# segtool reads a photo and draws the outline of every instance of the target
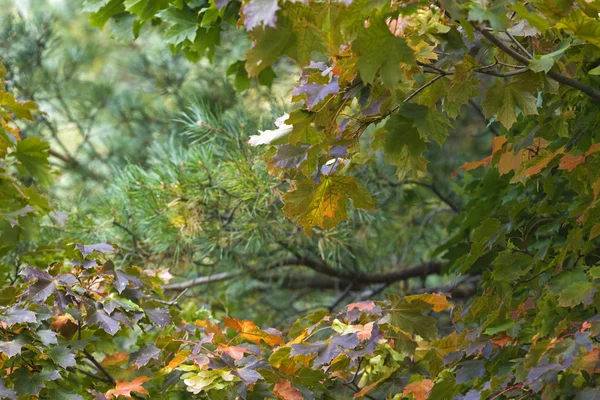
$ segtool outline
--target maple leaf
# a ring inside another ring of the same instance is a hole
[[[234,318],[224,318],[223,321],[225,326],[240,332],[240,337],[254,342],[258,344],[263,341],[272,347],[276,345],[283,344],[284,342],[280,335],[264,331],[257,327],[252,321],[246,320],[241,320]]]
[[[163,368],[164,372],[168,373],[172,372],[175,368],[187,360],[192,351],[189,350],[181,350],[183,351],[179,351],[169,363],[168,365]]]
[[[406,386],[402,394],[403,397],[407,397],[408,395],[412,395],[415,400],[423,400],[427,399],[429,391],[433,388],[434,384],[431,380],[427,379],[423,379],[422,381],[416,382],[411,383]]]
[[[426,151],[427,147],[426,141],[421,135],[416,127],[413,119],[395,113],[386,123],[385,128],[375,133],[371,146],[375,150],[382,147],[387,161],[398,167],[398,175],[401,180],[410,171],[416,174],[419,171],[426,172],[427,161],[422,155]]]
[[[436,294],[424,294],[418,295],[406,296],[405,299],[409,302],[416,300],[420,300],[425,302],[431,305],[434,312],[439,312],[447,309],[451,307],[451,306],[447,299],[447,296],[443,294],[438,293]]]
[[[303,400],[304,398],[302,394],[298,389],[293,386],[289,380],[281,380],[275,384],[274,389],[273,387],[273,392],[279,399],[284,400]]]
[[[252,0],[242,8],[244,16],[244,24],[249,32],[256,27],[264,24],[265,26],[276,27],[275,23],[277,19],[276,12],[279,8],[277,0]]]
[[[334,77],[331,82],[323,85],[315,83],[306,83],[294,88],[292,94],[295,96],[305,95],[306,99],[306,105],[309,110],[319,103],[325,99],[327,95],[337,93],[339,90],[338,78]]]
[[[252,352],[242,347],[238,346],[228,346],[224,344],[220,344],[217,348],[217,350],[224,352],[228,354],[233,358],[238,361],[242,359],[244,356],[244,354],[252,354]]]
[[[119,366],[126,362],[129,358],[129,354],[126,352],[119,352],[112,355],[106,357],[102,360],[101,365],[105,367],[118,366]]]
[[[113,397],[124,396],[130,398],[132,398],[131,392],[136,392],[145,394],[149,394],[147,390],[142,386],[143,383],[148,381],[150,379],[145,376],[141,376],[136,378],[130,382],[123,382],[117,381],[114,389],[111,389],[106,392],[105,395],[107,399],[112,399]]]
[[[157,14],[160,18],[164,20],[168,26],[164,33],[166,42],[176,45],[188,40],[192,42],[195,40],[198,28],[198,25],[195,14],[190,9],[186,8],[180,10],[172,6]]]
[[[372,209],[375,205],[375,201],[364,187],[353,177],[333,175],[324,177],[319,184],[315,187],[309,182],[302,183],[294,190],[283,196],[285,201],[284,212],[287,217],[297,219],[298,223],[302,225],[308,234],[315,225],[327,229],[334,227],[347,218],[347,201],[351,198],[356,208]]]
[[[160,353],[160,349],[159,349],[152,343],[146,345],[139,350],[131,354],[130,360],[138,369],[144,366],[152,359],[156,359]]]
[[[487,118],[496,115],[496,119],[504,125],[508,130],[516,122],[517,118],[516,109],[518,108],[523,115],[537,115],[537,99],[519,83],[504,84],[501,80],[497,80],[487,93],[485,99],[482,103],[482,108]]]
[[[368,28],[360,31],[357,38],[352,43],[352,48],[359,56],[356,66],[360,72],[361,78],[367,83],[373,83],[379,69],[382,82],[389,88],[393,88],[401,78],[402,71],[400,67],[401,63],[407,64],[411,64],[415,62],[414,52],[406,43],[404,39],[396,36],[391,32],[384,19],[380,18],[372,20]]]

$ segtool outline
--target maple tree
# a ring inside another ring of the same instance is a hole
[[[92,24],[101,27],[111,19],[123,17],[137,36],[145,25],[163,23],[165,40],[192,60],[212,56],[226,30],[246,31],[253,45],[230,70],[240,91],[253,79],[264,80],[273,73],[272,65],[285,56],[302,68],[292,99],[298,106],[277,121],[276,128],[251,137],[248,144],[267,147],[264,156],[271,173],[294,183],[284,196],[283,211],[310,235],[343,224],[356,208],[372,209],[378,207],[366,183],[359,178],[360,167],[381,158],[395,166],[399,181],[417,182],[427,173],[430,146],[442,145],[466,106],[478,110],[494,134],[490,157],[466,163],[453,174],[463,199],[450,226],[452,237],[431,255],[437,260],[411,270],[356,274],[298,255],[293,262],[307,264],[320,273],[353,282],[383,283],[440,270],[478,280],[478,292],[463,304],[443,293],[388,294],[388,300],[351,303],[340,312],[318,311],[303,317],[284,332],[232,317],[218,318],[189,301],[166,297],[165,291],[187,287],[189,283],[169,285],[167,271],[117,266],[109,258],[119,244],[65,243],[62,253],[27,260],[29,266],[10,275],[0,292],[3,368],[0,396],[8,398],[192,398],[305,399],[318,398],[419,399],[597,398],[600,368],[600,323],[598,319],[600,158],[597,134],[600,96],[600,3],[592,1],[355,1],[324,2],[261,0],[233,1],[88,0],[85,4]],[[34,103],[18,101],[0,84],[0,128],[2,251],[9,252],[26,236],[39,232],[41,217],[57,218],[43,189],[49,184],[48,145],[34,137],[21,140],[13,120],[33,117]]]

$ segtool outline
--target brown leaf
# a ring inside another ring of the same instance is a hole
[[[137,392],[145,394],[148,394],[147,390],[142,387],[143,383],[149,380],[149,378],[145,376],[141,376],[137,378],[130,382],[124,382],[116,381],[116,387],[107,391],[105,395],[107,399],[111,399],[114,397],[123,396],[131,398],[131,392]]]
[[[433,388],[434,384],[432,380],[426,379],[419,382],[415,382],[408,384],[405,388],[403,392],[403,397],[407,397],[410,394],[412,394],[415,400],[424,400],[427,398],[429,391]]]
[[[303,400],[304,398],[301,392],[297,388],[293,387],[289,380],[282,380],[277,382],[274,387],[273,392],[279,399],[284,400]]]
[[[228,346],[224,344],[220,344],[218,347],[218,350],[226,353],[236,360],[241,360],[244,356],[245,353],[252,354],[252,352],[244,348],[237,346]]]
[[[118,366],[122,365],[122,364],[128,360],[129,356],[129,354],[125,352],[120,352],[106,357],[101,363],[101,365],[105,367]]]

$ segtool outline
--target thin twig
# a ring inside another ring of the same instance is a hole
[[[522,46],[520,42],[511,34],[507,31],[505,32],[504,32],[510,39],[518,48],[524,54],[529,58],[532,59],[533,57],[524,46]]]
[[[87,350],[83,349],[82,351],[83,353],[89,361],[91,361],[98,370],[100,372],[114,385],[116,385],[116,381],[108,372]]]

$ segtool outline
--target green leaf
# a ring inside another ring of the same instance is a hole
[[[180,10],[172,6],[167,9],[160,12],[158,16],[167,24],[167,28],[164,34],[166,42],[172,44],[176,45],[188,40],[194,42],[198,28],[196,15],[190,10],[188,8]]]
[[[247,60],[246,65],[246,69],[251,77],[258,76],[260,72],[270,66],[278,59],[287,52],[293,40],[293,36],[290,24],[288,20],[284,18],[279,18],[277,29],[270,27],[260,27],[253,30],[252,34],[254,41],[253,46],[246,53]]]
[[[493,30],[498,31],[506,30],[510,25],[510,21],[508,17],[506,8],[507,2],[505,1],[497,1],[490,3],[491,7],[483,7],[479,4],[489,4],[487,3],[468,2],[469,14],[469,20],[479,22],[481,23],[488,22]]]
[[[588,72],[588,74],[593,75],[600,75],[600,66],[598,66],[594,68]]]
[[[40,137],[30,137],[18,142],[16,149],[15,156],[32,176],[42,185],[48,184],[50,181],[48,154],[50,146],[47,142],[42,141]]]
[[[426,172],[427,161],[422,155],[426,150],[426,142],[421,136],[413,120],[398,114],[394,114],[387,122],[384,129],[375,134],[371,145],[374,149],[383,148],[387,161],[398,167],[398,176],[402,179],[412,170],[415,174],[419,171]]]
[[[61,346],[57,346],[52,348],[47,351],[51,358],[60,366],[64,368],[76,366],[75,355],[66,347]]]
[[[528,67],[531,70],[535,72],[549,72],[552,68],[554,64],[555,60],[559,58],[567,51],[570,46],[571,42],[570,40],[564,40],[558,47],[555,51],[541,56],[537,56],[529,62]]]
[[[431,317],[423,315],[423,311],[432,310],[432,305],[421,300],[417,300],[410,301],[395,294],[388,293],[388,298],[391,303],[390,313],[391,319],[391,324],[412,335],[418,335],[427,340],[436,339],[438,332],[435,319]]]
[[[352,48],[360,57],[356,65],[360,73],[362,79],[367,83],[372,83],[375,79],[377,72],[380,71],[381,79],[386,86],[391,89],[397,84],[402,75],[401,64],[413,64],[415,60],[414,52],[406,43],[404,39],[393,35],[382,17],[372,20],[368,28],[360,31],[357,38],[352,43]]]
[[[496,281],[514,282],[529,272],[532,267],[532,257],[526,254],[516,252],[509,250],[504,250],[506,251],[500,252],[492,264],[494,267],[492,274]]]
[[[504,84],[501,80],[497,80],[494,84],[488,91],[482,105],[486,117],[490,117],[496,114],[496,119],[504,125],[508,130],[517,121],[517,106],[523,115],[538,115],[536,98],[532,95],[519,83]]]
[[[589,305],[593,302],[594,296],[597,290],[594,284],[590,282],[575,282],[559,293],[558,300],[559,307],[574,307],[580,304]]]
[[[449,130],[452,126],[450,120],[441,112],[436,109],[413,103],[405,103],[399,111],[399,114],[414,120],[414,124],[417,128],[422,137],[431,136],[441,147],[449,133]]]
[[[155,17],[157,13],[169,7],[170,0],[125,0],[124,3],[126,10],[132,13],[137,15],[141,21],[144,21],[152,19]]]
[[[108,20],[114,16],[125,11],[123,0],[100,0],[98,1],[87,1],[84,5],[84,11],[91,11],[90,20],[90,25],[101,28],[105,25]]]
[[[600,48],[600,21],[596,18],[592,18],[585,15],[581,9],[572,9],[568,16],[557,23],[555,27],[559,29],[564,29],[573,34],[579,39],[583,40]]]

